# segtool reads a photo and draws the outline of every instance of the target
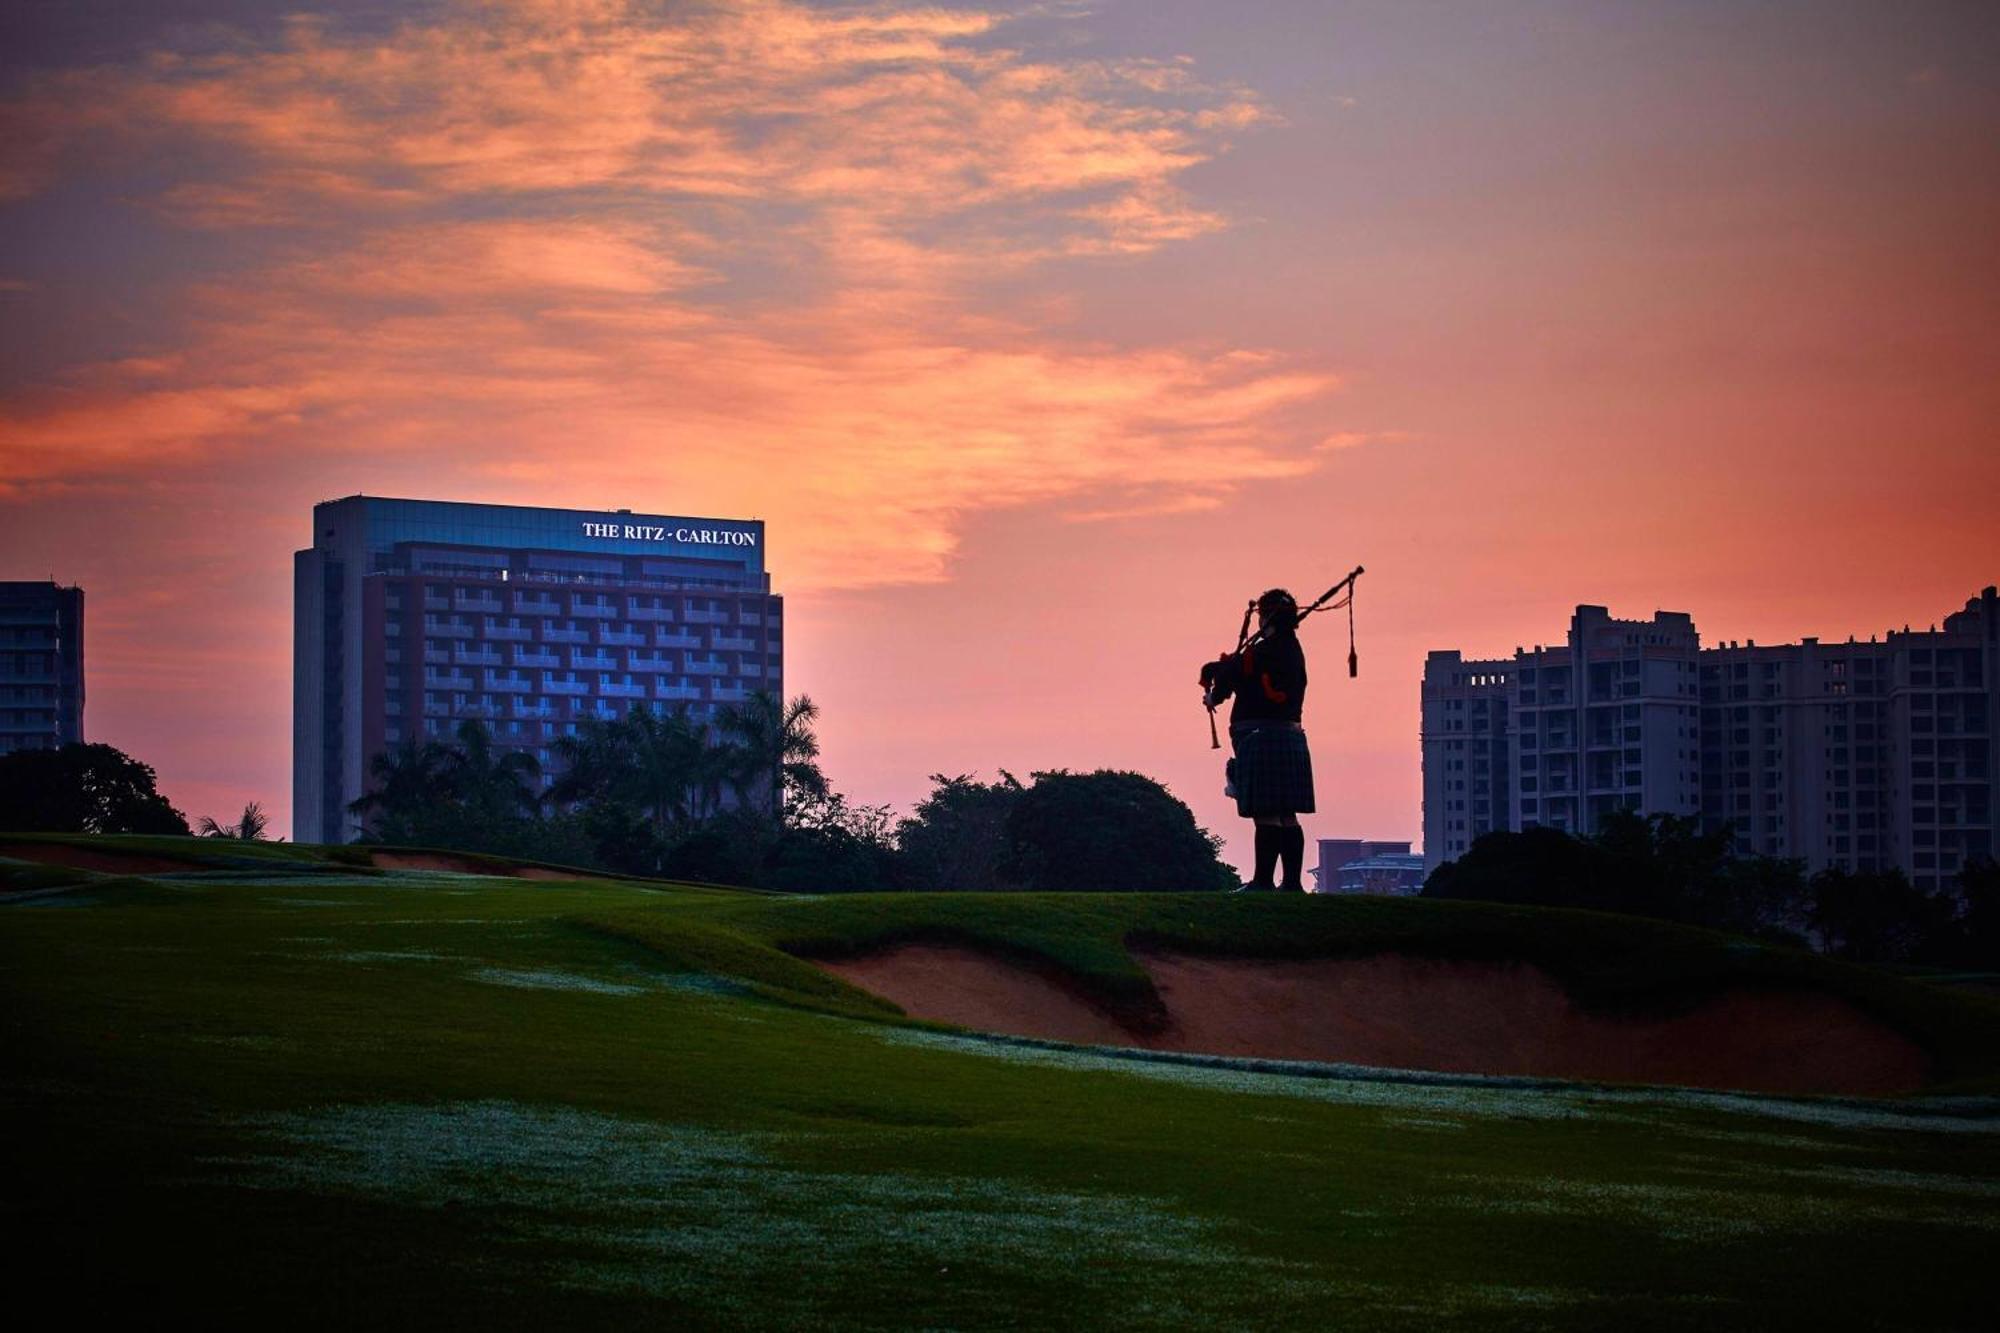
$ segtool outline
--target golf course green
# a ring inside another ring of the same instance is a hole
[[[4,995],[6,1203],[17,1300],[76,1318],[138,1308],[156,1318],[282,1326],[878,1328],[1988,1328],[2000,1293],[2000,1002],[1978,993],[1689,929],[1609,916],[1414,900],[1130,894],[780,896],[482,861],[211,840],[0,836],[0,995]],[[1145,959],[1154,956],[1282,961],[1398,958],[1534,969],[1583,1013],[1610,1023],[1687,1014],[1728,994],[1809,994],[1854,1010],[1920,1054],[1921,1086],[1900,1097],[1815,1096],[1378,1069],[1139,1049],[1174,1023]],[[1134,1038],[1113,1048],[972,1033],[916,1020],[818,964],[920,945],[962,950],[1042,977]]]

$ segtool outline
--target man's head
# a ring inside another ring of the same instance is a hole
[[[1261,627],[1268,630],[1288,630],[1296,627],[1299,619],[1299,608],[1295,598],[1287,591],[1281,588],[1274,588],[1263,593],[1257,600],[1256,605]]]

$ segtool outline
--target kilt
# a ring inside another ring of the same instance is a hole
[[[1275,722],[1234,723],[1229,730],[1235,755],[1234,782],[1238,812],[1242,817],[1312,813],[1316,810],[1310,754],[1304,729],[1299,723]]]

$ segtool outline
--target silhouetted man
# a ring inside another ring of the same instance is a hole
[[[1296,632],[1300,607],[1284,589],[1271,589],[1257,600],[1258,631],[1243,649],[1202,666],[1201,679],[1211,706],[1233,696],[1229,727],[1234,757],[1230,768],[1239,814],[1255,821],[1255,876],[1238,891],[1300,891],[1305,836],[1296,816],[1315,811],[1311,759],[1301,717],[1307,678],[1305,659]],[[1283,883],[1273,884],[1273,872],[1282,860]]]

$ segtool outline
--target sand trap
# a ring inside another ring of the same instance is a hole
[[[910,944],[862,958],[820,963],[827,970],[898,1005],[913,1016],[982,1030],[1084,1043],[1454,1072],[1649,1083],[1789,1093],[1884,1095],[1918,1090],[1928,1063],[1915,1044],[1838,998],[1814,992],[1731,991],[1682,1016],[1656,1019],[1612,1018],[1580,1011],[1548,975],[1525,965],[1438,961],[1395,955],[1349,960],[1283,961],[1205,958],[1169,953],[1134,953],[1154,981],[1170,1019],[1159,1033],[1134,1033],[1075,989],[1046,974],[971,949]]]
[[[196,868],[193,862],[143,854],[83,848],[60,844],[18,843],[0,845],[0,855],[13,859],[116,874],[172,873]]]
[[[574,880],[578,875],[539,867],[501,866],[480,863],[470,858],[446,854],[375,851],[370,853],[371,864],[379,868],[393,870],[414,870],[488,876],[507,876],[535,880]]]

